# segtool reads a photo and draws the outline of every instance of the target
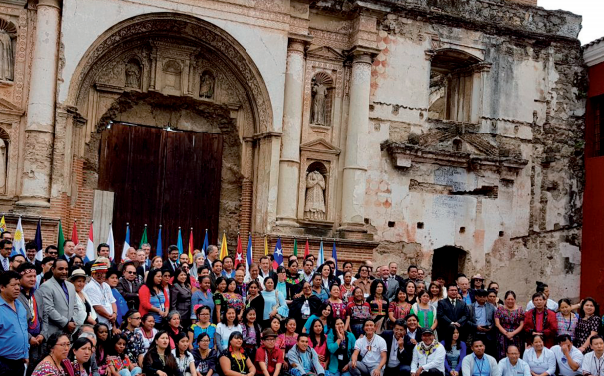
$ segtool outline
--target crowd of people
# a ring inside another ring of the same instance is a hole
[[[128,249],[126,259],[117,264],[109,258],[109,245],[99,244],[96,259],[87,261],[73,242],[66,240],[62,256],[56,246],[48,246],[41,261],[35,260],[35,244],[28,244],[26,255],[9,256],[13,246],[9,236],[2,235],[0,252],[0,375],[69,376],[212,376],[216,374],[226,376],[422,376],[524,376],[583,375],[604,376],[604,341],[599,332],[602,326],[598,303],[589,297],[576,304],[562,297],[558,302],[550,299],[548,286],[540,282],[524,308],[512,290],[500,295],[498,283],[492,281],[487,285],[480,274],[468,278],[461,273],[454,282],[435,275],[428,284],[423,270],[410,264],[403,278],[395,261],[375,268],[370,260],[353,270],[353,264],[345,261],[339,270],[333,258],[318,266],[313,254],[300,259],[293,255],[273,270],[272,258],[265,255],[247,269],[229,256],[220,259],[217,246],[209,246],[205,252],[196,251],[191,260],[174,245],[167,248],[167,259],[150,257],[151,245]]]

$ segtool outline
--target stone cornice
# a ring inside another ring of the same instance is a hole
[[[584,60],[587,66],[590,67],[604,62],[604,40],[600,40],[595,43],[587,45],[584,49],[583,54]]]

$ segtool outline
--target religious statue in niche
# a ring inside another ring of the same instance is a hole
[[[202,75],[200,81],[200,94],[199,94],[201,98],[212,99],[214,95],[215,87],[215,78],[211,71],[205,71]]]
[[[305,219],[316,220],[326,220],[326,211],[324,191],[325,191],[326,185],[324,177],[318,170],[308,172],[306,180],[306,194],[304,212]]]
[[[317,81],[318,80],[313,80],[312,93],[313,93],[312,102],[311,120],[311,124],[320,125],[327,125],[326,118],[326,100],[328,89],[328,87],[322,83]]]
[[[0,80],[9,81],[13,81],[14,77],[14,60],[13,41],[11,37],[7,31],[3,29],[0,29]]]
[[[6,188],[7,172],[8,168],[7,164],[8,158],[7,153],[8,155],[8,140],[6,139],[0,138],[0,193],[6,193]]]
[[[126,78],[125,83],[126,88],[133,88],[140,89],[141,79],[141,68],[139,63],[134,58],[126,64],[125,73]]]

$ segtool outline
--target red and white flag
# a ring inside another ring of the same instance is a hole
[[[74,243],[76,245],[80,244],[79,243],[77,231],[77,220],[75,221],[74,222],[71,237],[71,239]]]
[[[304,257],[306,258],[309,254],[309,243],[307,238],[306,242],[305,247]]]
[[[235,261],[234,265],[236,269],[239,264],[242,263],[243,263],[243,255],[241,239],[239,233],[238,235],[237,244]]]
[[[95,253],[93,237],[93,221],[91,221],[88,240],[87,244],[86,253],[86,257],[91,261],[95,259]]]

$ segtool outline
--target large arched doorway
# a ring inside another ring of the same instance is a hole
[[[446,246],[434,250],[432,262],[432,279],[434,280],[439,277],[443,277],[447,284],[455,281],[457,274],[463,272],[466,259],[466,252],[459,248],[451,246]]]
[[[84,187],[113,194],[112,217],[118,255],[128,221],[136,243],[146,223],[149,237],[155,241],[160,223],[164,246],[176,243],[178,227],[182,227],[185,243],[190,226],[195,230],[195,246],[201,246],[204,229],[209,229],[210,242],[216,242],[224,229],[232,239],[239,231],[250,231],[253,196],[255,135],[267,132],[272,123],[272,111],[267,91],[261,76],[242,46],[223,30],[207,22],[183,14],[157,13],[135,17],[112,27],[91,46],[78,66],[70,83],[68,103],[73,103],[85,126],[74,128],[74,149],[84,161]]]

